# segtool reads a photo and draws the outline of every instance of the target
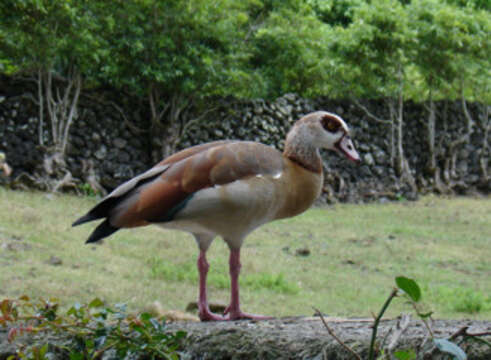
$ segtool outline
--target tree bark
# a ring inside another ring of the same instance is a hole
[[[467,103],[464,96],[464,86],[462,83],[461,98],[461,104],[464,117],[465,121],[465,128],[464,133],[450,144],[445,165],[445,173],[447,173],[448,181],[451,188],[452,184],[452,179],[457,177],[456,171],[456,167],[458,154],[458,149],[463,145],[469,143],[471,136],[474,131],[475,122],[467,108]]]
[[[479,127],[483,137],[480,149],[478,151],[479,157],[479,161],[481,177],[481,182],[484,184],[489,181],[489,165],[490,155],[489,134],[491,130],[491,122],[489,119],[489,114],[491,106],[485,104],[481,105],[481,112],[480,121],[477,122],[478,127]]]
[[[429,101],[428,99],[429,105],[425,105],[428,112],[428,116],[426,124],[426,128],[428,152],[429,152],[427,161],[426,170],[428,174],[432,178],[433,182],[433,189],[437,192],[442,193],[446,192],[441,180],[440,175],[440,170],[437,163],[437,151],[435,142],[436,130],[436,110],[434,101],[430,90]]]

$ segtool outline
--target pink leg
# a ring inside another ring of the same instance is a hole
[[[206,255],[205,251],[200,251],[197,263],[199,274],[199,298],[198,300],[199,316],[202,321],[220,321],[226,319],[222,316],[215,314],[210,311],[207,299],[207,289],[206,282],[207,274],[209,269],[209,265],[206,259]]]
[[[272,317],[251,314],[245,313],[240,310],[239,289],[239,284],[238,280],[240,272],[241,267],[240,260],[240,249],[231,249],[229,261],[230,272],[231,282],[231,300],[230,305],[226,308],[225,313],[226,315],[228,312],[228,320],[247,319],[262,320],[267,319],[271,319]]]

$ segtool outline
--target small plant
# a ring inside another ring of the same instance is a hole
[[[398,192],[395,196],[395,200],[401,202],[406,202],[407,200],[407,199],[403,194],[399,193]]]
[[[33,337],[33,341],[30,345],[22,344],[18,345],[16,356],[12,356],[8,359],[34,359],[39,360],[50,359],[57,353],[71,360],[88,359],[99,359],[110,352],[114,354],[111,358],[124,359],[178,359],[179,341],[185,336],[185,332],[167,333],[165,322],[157,320],[147,313],[142,313],[138,315],[127,315],[126,306],[121,304],[116,305],[112,308],[107,306],[100,299],[96,298],[86,305],[75,304],[63,315],[58,314],[58,303],[51,301],[32,301],[26,295],[16,300],[6,299],[0,302],[0,325],[9,328],[8,335],[8,341],[12,342],[20,335],[27,333],[37,334],[44,332],[54,335],[61,341],[46,343],[38,337]]]
[[[432,316],[432,311],[426,312],[422,310],[420,302],[422,295],[421,290],[417,282],[412,279],[403,276],[399,276],[394,279],[397,286],[392,290],[374,321],[369,350],[368,360],[375,360],[377,351],[376,346],[377,331],[379,323],[393,299],[401,295],[405,297],[413,308],[416,314],[423,322],[427,330],[435,348],[443,352],[451,355],[457,360],[467,360],[467,355],[458,345],[451,341],[460,336],[464,337],[461,342],[471,339],[484,342],[489,345],[491,345],[484,340],[478,337],[489,333],[477,334],[469,334],[466,327],[459,330],[448,339],[440,338],[436,338],[427,320]],[[318,316],[320,316],[328,332],[332,336],[357,359],[361,360],[361,356],[341,341],[333,332],[323,317],[320,311],[315,309]],[[406,350],[397,350],[392,354],[396,359],[403,360],[411,360],[416,359],[416,352],[411,348]],[[379,358],[386,358],[382,351]]]
[[[431,317],[432,312],[423,312],[420,306],[420,302],[422,295],[421,290],[417,282],[412,279],[402,276],[397,276],[395,280],[397,287],[396,292],[393,291],[389,297],[388,302],[390,302],[401,290],[415,311],[417,315],[423,322],[428,331],[429,335],[433,342],[434,346],[443,352],[453,355],[456,360],[466,360],[467,358],[466,353],[457,345],[448,339],[440,338],[435,338],[432,330],[427,320]],[[403,360],[404,359],[410,359],[414,358],[414,351],[410,350],[397,351],[396,358]],[[370,349],[370,354],[374,353],[372,347]],[[373,355],[368,358],[370,359],[374,359]]]
[[[100,194],[94,190],[90,184],[86,183],[82,183],[77,186],[78,191],[83,195],[85,196],[94,197]]]

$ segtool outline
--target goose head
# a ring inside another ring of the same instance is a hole
[[[323,149],[335,151],[345,156],[352,161],[357,163],[360,162],[360,157],[356,150],[350,137],[350,131],[344,120],[339,115],[324,111],[318,111],[305,116],[297,122],[287,136],[287,143],[293,144],[298,142],[307,143],[317,149]]]

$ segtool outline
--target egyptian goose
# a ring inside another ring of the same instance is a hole
[[[323,182],[322,162],[319,152],[321,148],[337,151],[355,162],[360,160],[350,138],[348,126],[339,116],[327,112],[319,111],[307,115],[296,122],[288,134],[283,153],[261,143],[242,141],[217,141],[188,148],[165,159],[144,173],[120,185],[86,214],[74,222],[73,226],[99,219],[104,219],[88,238],[87,243],[95,242],[110,235],[120,229],[155,224],[166,228],[186,231],[194,236],[200,251],[197,263],[199,274],[199,315],[202,321],[246,319],[263,319],[267,317],[241,312],[239,299],[240,250],[245,237],[256,228],[273,220],[295,216],[307,210],[320,194]],[[213,240],[219,234],[230,248],[229,266],[231,281],[231,301],[223,316],[211,312],[208,305],[206,279],[209,267],[205,254]]]

